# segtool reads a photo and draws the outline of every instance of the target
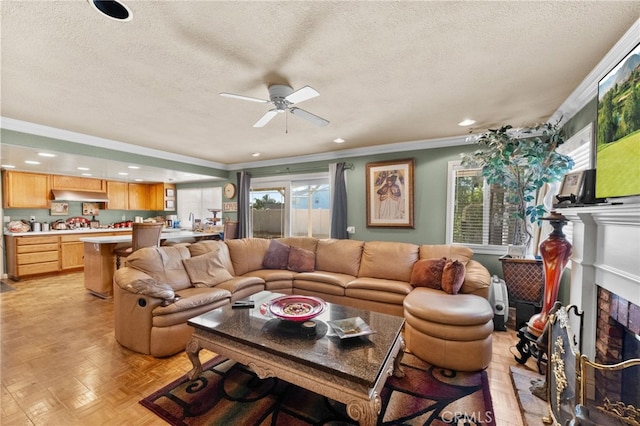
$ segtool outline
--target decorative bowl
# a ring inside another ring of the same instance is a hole
[[[297,322],[303,322],[314,318],[324,312],[326,308],[326,303],[321,299],[315,297],[298,295],[287,295],[271,300],[268,306],[269,312],[274,316],[280,319]]]

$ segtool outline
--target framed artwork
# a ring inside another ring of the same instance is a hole
[[[99,207],[98,203],[87,203],[83,202],[82,205],[82,215],[91,216],[95,216],[99,215]]]
[[[237,202],[224,202],[223,205],[223,212],[236,212],[237,210]]]
[[[368,163],[366,167],[366,205],[367,227],[399,227],[414,228],[414,177],[415,159],[404,159],[391,161]]]
[[[174,189],[170,188],[167,188],[166,191],[166,197],[174,197],[175,195]]]
[[[69,206],[68,202],[51,202],[50,213],[50,215],[55,216],[67,216],[69,213],[68,208],[69,210]]]
[[[578,171],[565,174],[557,197],[569,197],[573,195],[577,198],[580,198],[580,194],[582,185],[583,175],[584,175],[583,171]]]
[[[166,200],[165,203],[165,210],[175,210],[175,201],[173,200]]]

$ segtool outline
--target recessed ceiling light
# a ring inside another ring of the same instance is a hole
[[[464,126],[462,127],[470,126],[476,123],[476,121],[472,119],[466,119],[458,123],[459,126]]]
[[[135,166],[131,165],[127,167],[130,169],[140,169],[140,168],[139,166]]]
[[[119,172],[118,175],[126,176],[129,174],[126,172]]]
[[[56,157],[56,155],[51,153],[39,152],[41,153],[38,153],[39,156],[46,157]]]
[[[87,167],[77,167],[77,169],[82,171],[86,171],[91,170]]]
[[[92,176],[92,174],[90,173],[83,173],[80,175],[85,176]]]
[[[134,179],[134,181],[138,182],[142,182],[144,180],[140,178],[136,178],[138,179]]]
[[[109,0],[87,0],[94,8],[105,16],[111,19],[119,21],[129,21],[132,19],[132,15],[128,8],[123,4],[117,1]]]
[[[0,167],[5,168],[15,168],[15,166],[14,165],[4,164],[2,165],[0,165]]]
[[[261,153],[257,152],[255,152],[251,154],[253,157],[257,157],[261,155]]]
[[[345,142],[345,139],[341,138],[337,138],[332,141],[335,143],[336,143],[340,144]]]
[[[40,162],[31,160],[26,160],[25,162],[26,164],[37,165],[41,164]]]

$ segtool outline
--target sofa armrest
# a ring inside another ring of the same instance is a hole
[[[470,259],[466,266],[465,277],[461,291],[461,293],[478,295],[488,299],[489,295],[489,288],[491,284],[491,276],[488,270],[480,262]]]
[[[136,280],[140,280],[153,279],[150,275],[142,271],[133,268],[127,267],[123,267],[123,268],[116,270],[114,274],[114,286],[118,286],[122,289],[132,291],[126,287],[131,283]]]

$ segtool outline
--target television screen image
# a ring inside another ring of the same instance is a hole
[[[596,142],[596,198],[608,198],[640,195],[640,43],[599,82],[598,89],[597,131]]]

